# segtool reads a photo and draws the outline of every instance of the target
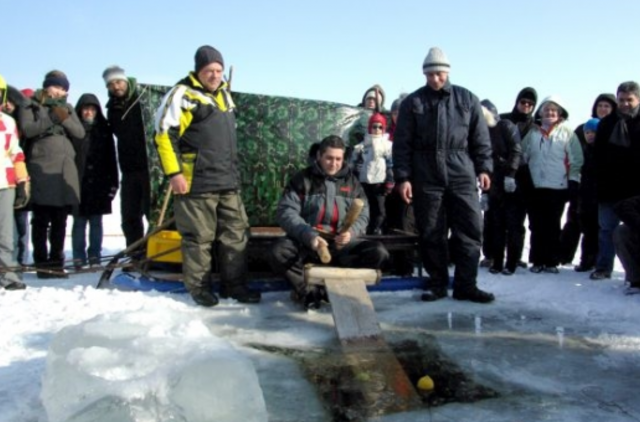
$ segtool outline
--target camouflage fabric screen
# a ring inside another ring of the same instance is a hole
[[[293,173],[306,166],[309,147],[314,143],[331,134],[339,135],[351,145],[355,145],[362,137],[366,130],[367,122],[371,112],[360,108],[335,103],[282,97],[239,93],[232,93],[237,109],[237,130],[240,167],[242,182],[242,195],[251,226],[275,226],[275,209],[284,187]],[[168,183],[163,174],[153,140],[155,114],[164,95],[171,87],[141,84],[143,94],[141,100],[146,129],[152,189],[152,223],[157,224],[167,190]],[[166,218],[173,214],[169,205]]]

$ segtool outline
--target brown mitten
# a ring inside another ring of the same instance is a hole
[[[68,107],[64,106],[55,106],[50,109],[53,120],[57,123],[61,123],[62,122],[68,118],[70,114]]]

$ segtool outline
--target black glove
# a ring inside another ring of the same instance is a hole
[[[50,110],[50,115],[52,119],[55,123],[61,123],[69,117],[70,113],[68,107],[64,106],[53,106]]]
[[[577,200],[579,196],[580,187],[580,183],[576,181],[572,180],[569,180],[568,184],[568,188],[569,200],[572,201]]]
[[[16,194],[14,204],[14,209],[18,209],[26,207],[29,201],[30,197],[30,182],[26,181],[22,181],[17,184],[16,189]]]

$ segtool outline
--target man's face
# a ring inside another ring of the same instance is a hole
[[[530,114],[532,113],[535,106],[535,102],[531,100],[526,98],[521,98],[523,99],[518,100],[517,106],[517,110],[521,113],[526,114]]]
[[[599,119],[601,119],[605,117],[611,113],[613,109],[612,105],[607,101],[599,101],[596,105],[596,114]]]
[[[631,93],[619,92],[617,95],[618,109],[621,113],[628,114],[636,107],[640,104],[640,100],[635,94]]]
[[[110,94],[114,97],[118,98],[122,98],[126,96],[128,89],[128,81],[120,79],[110,81],[107,85],[107,88]]]
[[[318,156],[318,161],[325,174],[329,176],[332,176],[338,173],[341,169],[343,164],[344,156],[344,150],[339,148],[328,148],[324,153]]]
[[[54,99],[64,98],[67,96],[67,92],[64,88],[57,86],[50,86],[44,89],[44,90],[47,96]]]
[[[197,73],[197,77],[200,82],[207,91],[211,92],[215,92],[219,88],[222,83],[223,76],[223,72],[224,68],[220,63],[214,62],[204,67]]]
[[[442,71],[438,71],[436,72],[427,72],[426,75],[427,85],[433,89],[433,90],[437,91],[443,88],[448,79],[448,72]]]
[[[84,105],[81,110],[81,116],[82,120],[89,123],[93,123],[97,114],[97,109],[94,105],[90,104],[88,105]]]

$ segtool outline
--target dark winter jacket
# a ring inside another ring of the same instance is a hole
[[[511,121],[500,119],[495,105],[488,100],[484,100],[480,103],[491,113],[488,123],[492,148],[492,155],[494,170],[492,177],[491,193],[499,193],[504,191],[504,177],[515,177],[520,164],[522,152],[521,147],[521,141],[518,129]]]
[[[335,176],[327,176],[316,161],[314,164],[295,174],[287,186],[278,204],[276,216],[277,222],[290,237],[305,245],[309,246],[312,239],[317,235],[316,228],[329,232],[335,233],[340,227],[346,213],[355,198],[362,198],[365,202],[365,206],[356,222],[352,227],[351,231],[354,237],[365,234],[369,219],[369,208],[364,191],[357,179],[346,164]]]
[[[97,110],[96,118],[92,124],[82,121],[86,134],[82,142],[82,149],[76,162],[80,164],[78,168],[81,184],[81,201],[78,211],[80,215],[85,216],[110,214],[112,201],[118,188],[118,177],[115,145],[112,132],[107,121],[102,112],[100,102],[94,94],[82,94],[76,105],[76,111],[80,116],[83,105],[94,105]]]
[[[23,133],[26,145],[27,167],[31,180],[31,204],[60,207],[79,204],[80,199],[80,189],[77,168],[75,162],[75,153],[72,139],[82,139],[85,135],[85,131],[72,106],[61,100],[53,100],[44,98],[43,93],[40,91],[35,94],[36,101],[30,101],[28,105],[20,108],[18,115],[19,125]],[[62,120],[52,111],[56,106],[67,110],[69,116]]]
[[[614,129],[621,118],[616,111],[602,119],[598,126],[595,142],[595,153],[597,182],[597,197],[599,203],[606,203],[617,202],[640,194],[640,114],[627,122],[628,132],[632,143],[627,147],[611,144],[610,139]]]
[[[597,198],[596,194],[597,186],[596,163],[595,154],[595,145],[585,143],[583,146],[583,154],[584,158],[583,165],[581,169],[581,178],[579,196],[581,207],[586,207],[590,208],[597,207]]]
[[[500,115],[500,118],[504,120],[508,120],[514,123],[518,128],[520,134],[520,138],[523,139],[531,128],[534,123],[534,119],[533,112],[537,104],[537,93],[535,89],[530,87],[526,87],[519,92],[512,110],[510,113],[504,113]],[[523,98],[533,99],[534,103],[531,113],[526,114],[522,113],[518,110],[518,102]]]
[[[110,98],[106,106],[107,110],[107,118],[113,132],[117,138],[117,142],[118,160],[121,172],[147,171],[147,147],[140,98],[142,94],[137,87],[135,78],[128,78],[129,87],[125,98],[117,98],[109,94]]]
[[[608,102],[612,107],[612,113],[615,113],[617,109],[617,100],[615,94],[610,94],[604,93],[599,95],[593,103],[591,117],[594,118],[598,118],[597,111],[597,104],[602,101]],[[575,132],[579,139],[582,146],[585,147],[586,141],[584,134],[584,124],[580,124],[575,130]]]
[[[167,93],[159,110],[156,122],[155,142],[165,174],[170,177],[181,173],[190,185],[190,192],[195,194],[239,190],[240,186],[240,178],[236,131],[235,108],[231,95],[225,82],[213,93],[205,90],[198,80],[195,74],[191,73]]]
[[[408,181],[424,183],[441,187],[473,186],[475,190],[477,174],[492,172],[491,145],[488,128],[483,116],[478,98],[468,90],[448,82],[441,90],[435,91],[427,85],[410,94],[401,102],[393,146],[393,156],[394,176],[397,183]]]
[[[629,226],[638,233],[640,233],[640,196],[636,196],[624,200],[619,202],[614,206],[614,210],[621,221],[625,224]]]

